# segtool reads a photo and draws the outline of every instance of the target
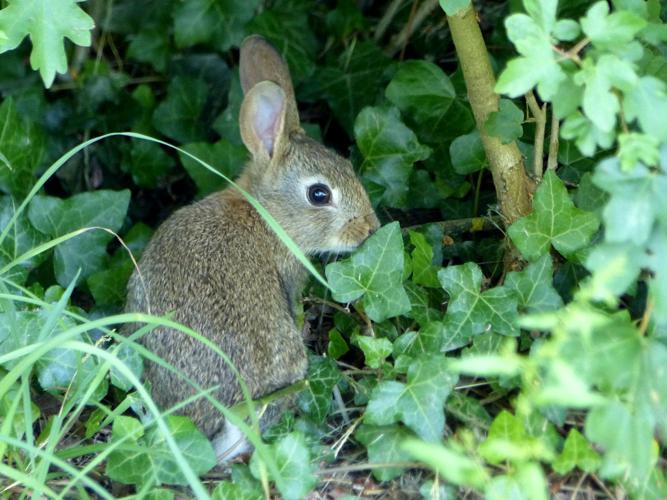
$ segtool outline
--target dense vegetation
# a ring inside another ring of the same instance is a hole
[[[222,498],[303,497],[316,489],[322,496],[450,498],[466,492],[493,498],[547,498],[550,493],[666,498],[667,491],[667,77],[665,9],[658,0],[480,2],[475,14],[464,0],[327,1],[297,0],[151,0],[2,0],[0,16],[0,489],[3,496],[172,498],[177,494]],[[141,382],[142,358],[157,360],[135,340],[168,319],[122,313],[127,280],[156,226],[178,207],[225,186],[238,173],[247,157],[236,122],[242,97],[238,73],[238,45],[248,33],[261,33],[283,53],[290,66],[306,132],[353,159],[384,226],[351,256],[317,265],[318,274],[306,291],[301,321],[311,353],[308,382],[286,390],[299,392],[297,407],[260,439],[254,425],[244,426],[257,448],[250,460],[219,471],[210,442],[172,408],[159,413]],[[121,323],[138,321],[147,325],[128,338],[116,333]]]

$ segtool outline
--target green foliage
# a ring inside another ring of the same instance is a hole
[[[0,258],[0,473],[14,481],[7,494],[30,491],[35,497],[109,495],[105,488],[122,483],[137,497],[304,498],[315,488],[326,496],[328,466],[366,467],[389,493],[400,490],[410,460],[427,465],[416,486],[424,497],[544,498],[593,475],[608,489],[633,498],[667,498],[665,463],[667,396],[667,144],[667,70],[660,2],[552,0],[477,4],[494,67],[501,68],[495,90],[504,95],[482,130],[505,144],[518,144],[528,161],[539,151],[533,120],[524,118],[524,94],[530,90],[561,122],[556,168],[536,173],[532,212],[505,228],[489,230],[502,186],[494,184],[443,13],[436,9],[421,18],[405,2],[392,14],[382,2],[288,0],[235,2],[216,0],[145,2],[116,0],[110,10],[99,2],[13,0],[0,13]],[[183,153],[153,142],[113,138],[91,144],[65,162],[56,159],[85,138],[126,129],[175,143],[231,179],[238,175],[248,157],[239,133],[238,116],[243,96],[238,73],[238,45],[251,33],[263,34],[288,59],[305,130],[350,155],[384,224],[361,247],[324,267],[332,296],[311,285],[304,311],[310,353],[306,389],[285,398],[295,405],[262,440],[251,432],[256,448],[249,465],[233,464],[230,475],[208,474],[204,488],[200,479],[216,462],[210,443],[186,418],[165,414],[160,422],[140,380],[144,358],[156,361],[146,350],[121,340],[138,317],[111,315],[122,310],[128,278],[157,225],[180,206],[226,187],[226,182]],[[448,16],[463,12],[470,1],[439,1]],[[407,42],[399,33],[413,22]]]

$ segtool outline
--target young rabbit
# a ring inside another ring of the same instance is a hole
[[[129,280],[126,310],[162,315],[171,313],[174,320],[194,329],[219,346],[230,357],[247,384],[254,399],[304,378],[308,362],[301,334],[295,324],[295,306],[307,278],[307,272],[243,196],[231,187],[175,212],[159,227],[140,260],[139,268]],[[348,161],[306,136],[300,124],[288,66],[274,48],[259,36],[250,36],[241,46],[240,73],[244,96],[239,119],[242,138],[252,157],[237,182],[265,207],[306,254],[351,251],[380,226],[367,195]],[[193,338],[170,328],[157,328],[143,338],[143,345],[205,388],[220,386],[213,396],[228,407],[243,401],[238,381],[222,358]],[[203,397],[179,411],[190,418],[213,442],[220,462],[248,449],[242,435]],[[156,364],[146,363],[145,377],[151,383],[153,399],[165,409],[195,393],[187,382]],[[275,404],[262,419],[263,427],[280,414]]]

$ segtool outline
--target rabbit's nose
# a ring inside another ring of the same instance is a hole
[[[375,213],[370,213],[366,218],[368,225],[368,232],[367,237],[368,237],[375,233],[380,227],[380,223]]]

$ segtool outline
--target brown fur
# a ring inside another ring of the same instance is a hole
[[[176,212],[158,229],[144,253],[139,265],[143,281],[136,271],[129,281],[126,310],[148,312],[159,315],[171,313],[174,320],[196,330],[219,346],[232,360],[247,384],[253,397],[264,395],[301,379],[306,374],[307,358],[301,335],[294,322],[294,308],[307,277],[306,271],[244,197],[231,187]],[[296,109],[287,67],[275,50],[259,37],[250,37],[241,51],[245,96],[240,119],[244,140],[253,157],[237,182],[261,202],[305,253],[335,252],[355,247],[379,226],[366,194],[348,162],[303,134],[296,116],[289,116],[290,109]],[[157,328],[141,340],[146,347],[204,387],[221,386],[214,396],[226,406],[242,401],[240,386],[226,363],[211,350],[189,336],[168,328]],[[162,408],[169,408],[195,392],[186,381],[155,364],[147,363],[145,376],[151,383],[153,397]],[[269,154],[252,122],[268,95],[282,105],[275,129],[275,149]],[[211,438],[222,432],[225,419],[203,397],[179,412],[188,416]],[[313,207],[306,198],[308,179],[323,179],[341,197],[337,207]],[[252,64],[264,68],[257,74],[252,73]],[[271,74],[266,68],[272,68],[276,83],[269,82]]]

